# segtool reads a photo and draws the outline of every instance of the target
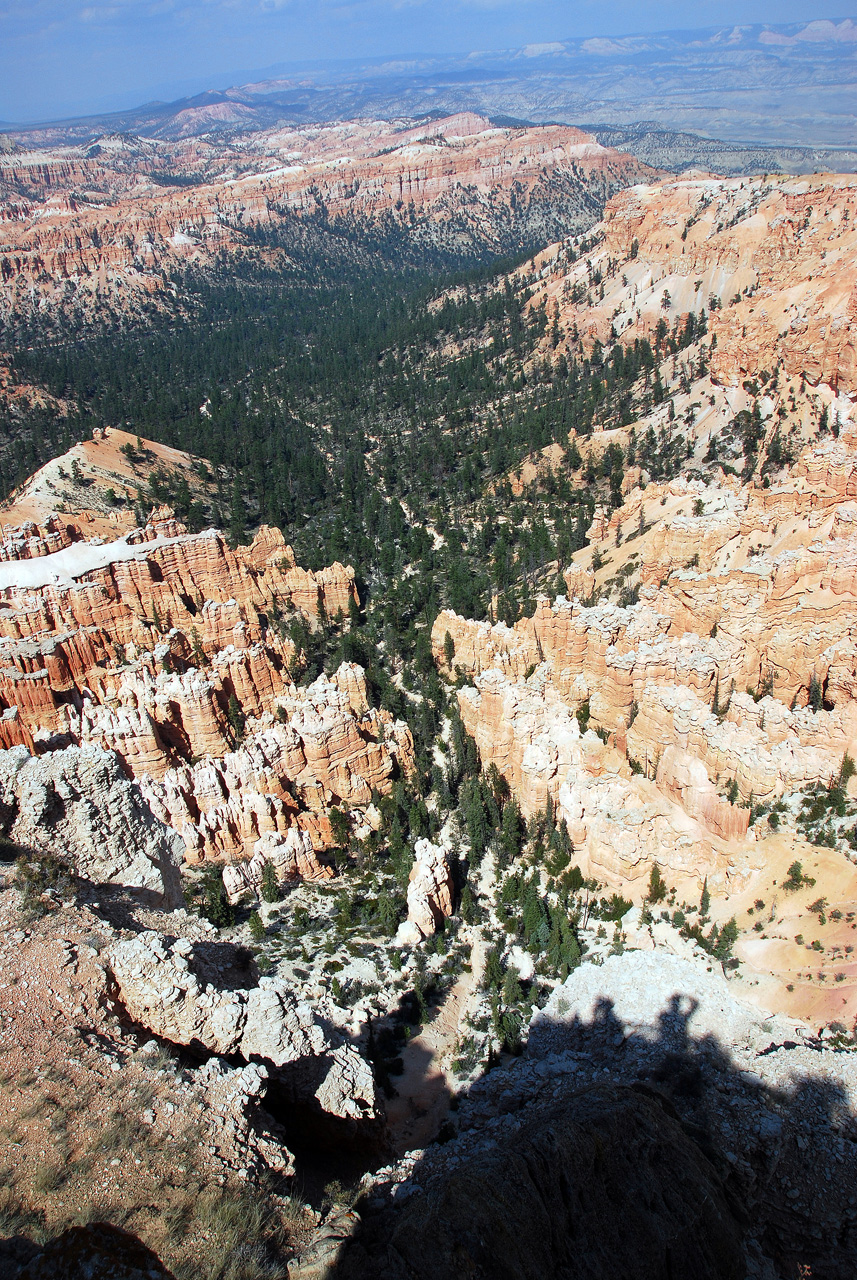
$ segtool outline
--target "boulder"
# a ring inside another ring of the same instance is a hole
[[[35,758],[22,746],[0,752],[0,832],[19,845],[52,852],[69,861],[77,875],[96,884],[113,883],[152,897],[153,903],[171,909],[183,904],[180,871],[184,845],[176,833],[151,814],[136,785],[127,778],[116,755],[95,746],[71,747]]]

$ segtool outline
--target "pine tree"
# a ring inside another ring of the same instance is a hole
[[[233,549],[246,541],[247,511],[239,477],[237,473],[233,483],[230,509],[229,544]]]
[[[520,984],[518,972],[514,966],[510,965],[507,970],[503,982],[502,994],[503,1002],[508,1006],[517,1006],[523,999],[523,992]]]
[[[551,840],[555,829],[555,810],[552,796],[548,795],[545,808],[545,837],[548,842]]]
[[[266,934],[266,930],[258,911],[253,911],[250,916],[248,922],[251,936],[256,943],[264,941]]]
[[[203,665],[205,661],[205,652],[202,645],[197,628],[194,626],[191,631],[191,649],[192,655],[197,665]]]
[[[654,904],[662,901],[667,896],[667,887],[661,875],[660,869],[658,863],[654,862],[651,869],[648,893],[648,899],[650,903]]]
[[[329,810],[329,818],[332,832],[335,843],[341,848],[347,847],[350,837],[350,823],[348,815],[336,806]]]
[[[472,853],[477,857],[481,856],[487,847],[488,835],[488,825],[482,799],[481,788],[477,780],[472,780],[467,783],[465,788],[463,805],[468,834]]]
[[[463,921],[468,924],[476,923],[477,915],[477,910],[472,891],[469,884],[465,884],[464,889],[462,890],[459,908],[459,912]]]
[[[730,957],[738,936],[738,927],[735,919],[733,916],[721,929],[713,952],[718,960],[725,961]]]
[[[221,867],[215,863],[206,868],[202,878],[202,913],[209,922],[219,928],[226,927],[234,923],[234,910],[229,902],[223,882]]]
[[[704,880],[699,907],[699,915],[701,920],[705,921],[708,917],[710,909],[710,894],[707,887],[707,876]]]
[[[535,885],[531,882],[526,889],[523,903],[521,917],[525,940],[528,947],[537,945],[541,938],[542,931],[541,927],[544,922],[544,907]],[[544,940],[545,944],[549,939],[549,930],[548,935]]]
[[[388,937],[393,937],[399,925],[400,913],[395,895],[385,894],[381,898],[379,905],[379,918],[381,926]]]
[[[519,856],[521,850],[522,828],[521,814],[516,800],[512,798],[504,805],[501,822],[500,845],[503,857],[503,865],[507,866]]]
[[[236,741],[240,741],[243,736],[246,720],[240,704],[234,692],[230,694],[227,711],[227,717],[235,736]]]
[[[499,990],[503,980],[503,972],[500,957],[496,948],[492,947],[486,954],[484,984],[487,990]]]
[[[261,895],[263,900],[267,903],[273,903],[280,900],[281,894],[276,872],[273,863],[269,862],[265,862],[263,869],[261,884]]]

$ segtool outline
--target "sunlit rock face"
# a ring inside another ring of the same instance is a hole
[[[857,387],[857,347],[854,324],[857,319],[854,266],[857,249],[857,182],[852,175],[768,176],[761,178],[694,177],[632,187],[611,197],[596,233],[600,243],[576,264],[568,263],[561,246],[552,246],[535,259],[541,276],[530,305],[557,305],[561,325],[604,343],[653,335],[662,319],[670,325],[690,312],[708,311],[709,332],[716,337],[710,369],[721,382],[734,385],[780,366],[788,373],[851,394]],[[591,287],[591,272],[601,269],[605,275],[603,296]]]
[[[412,945],[433,934],[453,912],[455,892],[453,873],[446,849],[426,839],[417,839],[414,848],[414,863],[410,873],[407,894],[408,917],[399,928],[396,941]]]
[[[68,745],[94,747],[115,755],[140,788],[156,818],[181,834],[189,860],[252,858],[260,840],[274,841],[282,876],[328,876],[317,856],[332,840],[327,813],[331,805],[362,811],[414,762],[410,731],[386,712],[370,708],[363,669],[351,663],[303,688],[295,683],[302,661],[282,620],[297,616],[312,628],[322,618],[346,618],[357,597],[353,569],[338,564],[317,573],[301,569],[279,532],[263,526],[250,545],[231,549],[218,530],[190,534],[167,508],[154,510],[147,524],[109,540],[83,537],[79,526],[54,517],[40,525],[5,526],[0,564],[0,745],[44,754]]]
[[[152,814],[115,755],[91,744],[70,747],[35,758],[22,746],[0,751],[0,835],[21,847],[47,850],[65,861],[84,882],[124,886],[142,901],[171,910],[183,903],[180,874],[184,846],[177,833]]]
[[[857,647],[855,643],[857,535],[851,477],[857,467],[857,435],[846,417],[837,438],[810,441],[789,473],[767,489],[729,477],[724,484],[680,480],[631,492],[601,529],[591,529],[595,545],[613,549],[615,529],[636,530],[644,501],[647,532],[635,542],[639,599],[635,604],[583,603],[596,581],[592,571],[575,564],[566,575],[569,597],[541,598],[533,615],[511,627],[441,614],[432,631],[436,661],[445,670],[449,635],[454,649],[452,661],[469,679],[457,694],[462,717],[485,762],[497,764],[530,814],[552,797],[592,867],[617,883],[638,880],[654,858],[676,870],[737,884],[760,856],[748,826],[750,800],[771,802],[818,781],[828,784],[857,743]],[[725,793],[727,780],[738,788],[730,800]]]

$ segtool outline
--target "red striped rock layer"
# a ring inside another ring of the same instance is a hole
[[[27,521],[22,526],[4,525],[0,529],[0,561],[11,561],[41,557],[63,549],[79,539],[81,533],[71,522],[67,522],[58,516],[52,516],[43,527],[32,521]]]
[[[231,550],[218,531],[188,535],[170,514],[148,526],[105,549],[96,568],[87,567],[93,544],[80,543],[64,551],[62,562],[47,554],[39,557],[35,576],[6,568],[0,592],[0,636],[5,637],[0,675],[0,708],[17,706],[31,733],[59,729],[72,694],[87,688],[97,703],[117,696],[122,677],[121,664],[162,647],[161,660],[171,667],[212,663],[226,698],[234,694],[247,715],[268,709],[287,681],[287,666],[295,658],[293,647],[272,625],[274,614],[293,609],[315,619],[323,609],[330,617],[347,614],[356,594],[352,570],[337,564],[316,574],[298,567],[280,532],[263,527],[250,546]],[[196,704],[198,699],[183,692],[176,699],[180,705]],[[17,539],[26,550],[42,538]],[[78,567],[73,558],[80,547]]]
[[[315,573],[300,568],[278,530],[262,528],[250,546],[230,549],[223,535],[215,530],[190,535],[173,521],[130,535],[116,544],[115,558],[106,551],[102,567],[77,570],[72,559],[55,566],[44,555],[45,573],[37,578],[10,573],[0,575],[0,634],[16,641],[67,627],[99,627],[107,624],[115,644],[141,644],[151,639],[152,626],[164,633],[175,627],[190,634],[195,628],[204,647],[210,649],[237,642],[236,630],[245,632],[247,644],[260,636],[264,611],[278,601],[282,608],[293,608],[313,618],[323,609],[329,616],[346,615],[356,597],[352,570],[338,564]],[[129,545],[139,548],[133,556],[126,553]]]
[[[388,792],[394,776],[413,767],[413,744],[407,729],[384,712],[369,710],[364,671],[351,663],[302,691],[292,681],[302,659],[277,621],[294,610],[315,623],[321,613],[347,616],[356,594],[352,569],[337,565],[315,574],[299,567],[279,532],[263,527],[251,545],[231,550],[217,530],[190,536],[168,510],[160,510],[146,527],[108,545],[72,537],[68,528],[11,532],[0,568],[0,744],[44,751],[65,743],[93,743],[115,753],[143,787],[153,810],[184,836],[189,859],[249,857],[263,836],[275,851],[293,830],[304,832],[308,843],[275,861],[283,874],[325,875],[315,853],[333,841],[327,814],[333,804],[363,810],[375,792]]]

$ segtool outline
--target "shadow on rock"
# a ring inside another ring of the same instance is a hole
[[[68,1229],[32,1256],[20,1270],[14,1268],[5,1274],[14,1275],[16,1280],[123,1280],[173,1280],[172,1273],[167,1270],[154,1253],[132,1234],[112,1225],[97,1223]]]
[[[384,1181],[375,1178],[358,1204],[360,1223],[319,1261],[311,1254],[290,1269],[293,1280],[535,1280],[686,1280],[800,1280],[850,1280],[857,1272],[857,1128],[852,1101],[857,1094],[857,1055],[825,1048],[812,1038],[781,1035],[788,1020],[750,1016],[740,1042],[728,1046],[709,1031],[694,1035],[697,995],[676,991],[646,1026],[630,1027],[607,997],[596,1000],[589,1018],[537,1016],[527,1054],[486,1073],[461,1100],[456,1138],[415,1154]]]

